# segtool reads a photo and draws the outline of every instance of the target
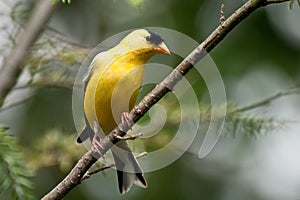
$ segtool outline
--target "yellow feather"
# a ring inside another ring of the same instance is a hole
[[[92,66],[95,70],[88,83],[85,94],[84,103],[84,108],[86,116],[91,127],[93,127],[95,119],[98,122],[105,133],[111,131],[116,126],[120,119],[121,114],[124,112],[128,112],[133,107],[143,80],[144,66],[148,59],[154,55],[154,52],[149,47],[126,52],[120,55],[114,55],[113,49],[108,52],[109,54],[113,55],[114,59],[107,63],[107,66],[103,66],[103,62],[99,62],[96,58],[93,62]]]

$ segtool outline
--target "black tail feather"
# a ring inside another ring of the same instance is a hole
[[[77,137],[77,143],[82,143],[89,138],[92,140],[92,139],[94,135],[94,133],[89,126],[84,126],[86,127],[82,130],[81,134]]]
[[[127,150],[121,149],[122,148],[116,146],[112,148],[112,151],[117,171],[118,184],[118,188],[121,194],[128,192],[132,185],[135,184],[141,187],[145,188],[147,187],[147,183],[143,175],[142,171],[137,161],[132,153],[128,148],[127,145],[122,145],[125,146]],[[127,142],[120,142],[125,144]]]

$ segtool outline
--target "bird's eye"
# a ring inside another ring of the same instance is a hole
[[[146,36],[146,40],[149,41],[150,41],[150,36]]]

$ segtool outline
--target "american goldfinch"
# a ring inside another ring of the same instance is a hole
[[[144,64],[153,56],[157,53],[166,54],[170,54],[169,50],[165,44],[163,39],[156,33],[144,29],[140,29],[131,32],[121,40],[119,44],[114,47],[95,56],[90,66],[88,74],[85,79],[84,109],[86,125],[79,137],[77,138],[77,142],[81,143],[89,137],[92,141],[92,148],[97,149],[101,148],[97,135],[101,129],[106,134],[113,130],[119,122],[125,123],[127,114],[133,107],[143,80],[144,72]],[[118,181],[118,185],[120,193],[128,192],[133,184],[146,188],[147,183],[143,176],[143,172],[125,140],[121,140],[116,145],[111,148],[117,171]]]

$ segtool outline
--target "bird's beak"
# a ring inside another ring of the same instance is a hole
[[[158,53],[165,54],[169,54],[170,56],[171,53],[164,42],[162,42],[155,47],[155,52]]]

